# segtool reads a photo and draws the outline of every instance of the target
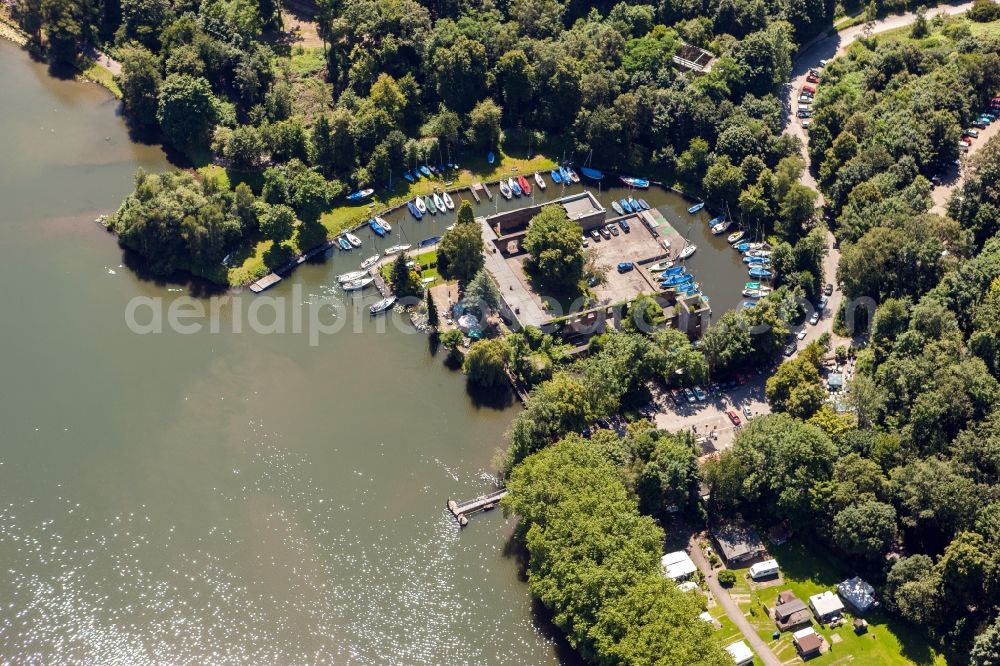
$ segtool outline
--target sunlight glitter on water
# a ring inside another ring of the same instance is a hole
[[[491,617],[477,612],[497,590],[467,584],[489,565],[475,556],[455,565],[463,550],[480,548],[459,542],[459,529],[444,512],[428,517],[417,532],[423,537],[401,545],[394,533],[396,521],[413,519],[383,514],[385,520],[352,519],[352,508],[380,501],[375,485],[359,483],[359,495],[348,498],[329,497],[310,480],[310,461],[275,444],[266,436],[248,445],[250,465],[234,471],[236,493],[217,490],[219,503],[251,506],[256,523],[253,540],[237,537],[228,516],[200,534],[181,536],[173,525],[157,525],[146,506],[105,518],[93,516],[71,498],[59,497],[61,511],[42,521],[24,522],[28,501],[0,508],[0,552],[10,593],[0,613],[0,663],[149,664],[394,664],[439,663],[445,654],[449,663],[513,662],[547,642],[535,632],[536,646],[512,645],[526,630],[512,631],[502,611]],[[460,591],[455,577],[466,578]]]

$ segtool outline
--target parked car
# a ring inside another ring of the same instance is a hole
[[[633,270],[634,266],[632,262],[621,262],[617,265],[617,269],[619,273],[625,273]]]
[[[746,419],[749,420],[752,418],[752,411],[750,407],[748,406],[744,406],[743,409],[743,413]]]
[[[978,119],[970,124],[975,128],[980,129],[986,129],[988,123],[987,123],[980,119]]]
[[[971,138],[966,136],[959,140],[967,146],[971,147],[972,143],[972,139]]]
[[[821,69],[825,67],[828,64],[829,60],[827,59],[822,59],[819,61],[819,65]]]
[[[821,297],[817,303],[817,310],[821,313],[825,310],[827,306],[829,301],[826,297]]]
[[[617,225],[611,224],[610,224],[606,226],[606,227],[610,233],[614,236],[618,236],[619,235],[619,231]]]
[[[801,91],[803,94],[816,95],[816,88],[812,85],[806,84],[801,87]]]
[[[692,403],[696,401],[696,397],[693,391],[689,388],[684,390],[685,397],[688,403]]]
[[[819,78],[819,77],[811,72],[806,77],[807,82],[812,83],[818,83],[820,79]]]
[[[589,247],[589,241],[586,235],[582,235],[582,246],[586,248],[587,247]]]
[[[796,343],[792,342],[786,345],[783,351],[784,356],[788,357],[792,356],[795,352],[797,348]]]
[[[630,226],[627,221],[623,220],[621,220],[618,224],[625,233],[629,233],[630,231]]]
[[[808,71],[809,74],[818,78],[820,77],[820,73],[819,69],[815,68],[810,68]]]
[[[598,231],[598,230],[595,229],[591,231],[591,237],[596,241],[600,241],[601,237]]]
[[[802,120],[801,125],[803,129],[808,130],[811,125],[812,121],[812,119],[806,118]]]
[[[970,128],[963,131],[963,136],[974,138],[972,139],[978,138],[979,134],[978,130]]]
[[[805,329],[801,329],[796,335],[796,339],[800,341],[805,339],[807,332]]]
[[[814,326],[817,325],[820,319],[820,315],[819,312],[814,312],[810,318],[809,323]]]
[[[833,290],[833,286],[832,283],[827,283],[824,287],[823,291],[825,295],[829,296],[832,295]]]
[[[693,391],[698,401],[706,401],[707,395],[704,391],[700,386],[693,387]]]
[[[801,107],[797,111],[797,117],[802,118],[811,118],[813,114],[811,110],[807,108],[805,108]]]
[[[739,416],[735,410],[728,410],[727,415],[734,426],[740,426],[742,422]]]
[[[606,227],[600,227],[598,230],[601,236],[607,240],[611,239],[611,235],[609,231],[608,231]]]
[[[807,105],[811,105],[813,101],[813,97],[806,95],[802,95],[798,97],[798,102],[800,106]]]

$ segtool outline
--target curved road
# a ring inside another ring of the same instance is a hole
[[[808,137],[796,117],[793,102],[805,80],[810,68],[818,68],[820,59],[828,60],[843,54],[848,46],[864,34],[865,29],[863,24],[817,38],[803,46],[793,63],[792,78],[785,86],[783,101],[785,109],[785,132],[799,136],[803,145],[803,154],[807,167],[800,180],[804,184],[818,191],[816,182],[810,171],[806,148]],[[689,551],[693,560],[705,575],[707,585],[728,616],[739,629],[765,666],[782,666],[782,662],[754,630],[739,607],[721,586],[704,556],[696,539],[692,538],[689,544]],[[825,331],[832,331],[833,315],[840,307],[842,292],[836,287],[820,324],[814,327],[806,324],[807,333],[804,344],[816,339]],[[906,26],[915,19],[914,12],[887,17],[874,23],[871,35]],[[824,262],[824,282],[834,284],[840,252],[832,247],[833,235],[828,234],[830,249]],[[928,14],[940,12],[949,15],[966,12],[972,6],[971,2],[938,5],[928,10]],[[956,187],[957,181],[934,188],[934,202],[942,201],[947,189]],[[981,136],[974,144],[970,152],[985,143],[987,137]],[[824,203],[821,193],[818,204]]]

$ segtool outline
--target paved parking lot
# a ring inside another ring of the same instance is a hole
[[[655,399],[658,409],[654,419],[657,427],[674,432],[689,430],[698,437],[708,438],[702,445],[705,453],[725,450],[731,446],[738,430],[747,421],[743,408],[750,408],[752,418],[771,413],[765,398],[764,392],[765,374],[750,377],[746,384],[732,389],[722,389],[710,392],[704,402],[689,403],[685,401],[677,406],[667,394],[655,393]],[[737,411],[742,425],[734,426],[727,414],[729,410]]]
[[[658,241],[638,218],[628,219],[630,232],[619,231],[619,235],[596,242],[588,232],[589,249],[596,259],[598,265],[606,267],[605,280],[602,284],[596,285],[593,290],[600,301],[610,303],[633,299],[640,292],[655,293],[658,289],[638,267],[625,273],[619,273],[616,266],[621,262],[630,262],[635,263],[665,253]]]

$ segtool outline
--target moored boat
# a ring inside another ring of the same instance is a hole
[[[540,172],[534,172],[534,179],[539,189],[544,190],[546,189],[547,185],[543,177]]]
[[[633,212],[641,212],[642,208],[637,200],[633,197],[629,197],[628,200],[630,206]]]
[[[587,178],[595,181],[599,181],[603,179],[604,175],[601,171],[594,169],[586,167],[581,167],[580,172],[583,176]]]
[[[369,276],[350,281],[343,284],[343,289],[346,291],[350,291],[361,290],[374,282],[374,278]]]
[[[643,210],[651,210],[651,208],[650,204],[646,202],[642,197],[637,200]]]
[[[454,202],[451,196],[447,192],[443,192],[442,197],[443,201],[447,210],[454,210]]]
[[[730,234],[727,238],[727,243],[733,244],[737,243],[743,238],[745,231],[740,230]]]
[[[400,253],[405,251],[413,247],[409,244],[402,244],[398,245],[395,245],[388,248],[384,251],[384,255],[388,256]]]
[[[425,202],[423,198],[419,196],[416,196],[413,202],[418,211],[422,214],[425,214],[427,211],[427,207]]]
[[[375,217],[374,220],[387,232],[391,232],[392,228],[391,224],[383,218],[379,217]]]
[[[560,174],[557,169],[552,169],[550,172],[550,176],[555,184],[562,184],[562,179]]]
[[[507,184],[510,189],[515,196],[520,197],[522,193],[520,187],[516,181],[512,178],[508,178]]]
[[[526,196],[530,196],[532,191],[531,186],[527,179],[522,175],[517,176],[517,183],[522,192]]]
[[[718,216],[709,220],[708,225],[710,227],[714,226],[721,223],[727,218],[723,215],[724,216]]]
[[[337,280],[341,283],[345,283],[360,279],[367,275],[367,271],[354,271],[337,276]]]
[[[350,201],[360,201],[370,196],[374,193],[374,189],[369,188],[353,192],[347,195],[347,199]]]
[[[674,266],[674,261],[662,261],[652,265],[647,269],[652,272],[664,271]]]
[[[744,286],[745,289],[758,289],[761,287],[761,283],[758,281],[747,281]]]
[[[741,294],[745,297],[758,299],[766,297],[771,291],[767,286],[762,288],[752,289],[744,289]]]
[[[743,263],[750,264],[770,264],[769,258],[765,257],[761,257],[749,255],[745,255],[742,259]]]
[[[404,171],[403,176],[405,180],[411,184],[415,182],[415,179],[413,175],[408,171]]]
[[[611,206],[614,211],[617,215],[621,216],[625,214],[620,204],[616,201],[612,201]]]
[[[745,256],[752,257],[756,257],[767,258],[771,256],[771,251],[767,250],[757,249],[749,250],[745,253]]]
[[[501,180],[499,183],[499,187],[501,195],[506,199],[510,200],[512,198],[513,194],[511,189],[505,181]]]
[[[668,268],[664,271],[663,276],[670,276],[675,275],[682,274],[686,272],[686,268],[683,266],[674,266]]]
[[[731,221],[726,220],[711,227],[711,232],[715,235],[720,235],[728,230],[731,225]]]
[[[661,287],[675,287],[693,281],[693,276],[690,274],[684,273],[682,274],[674,275],[667,278],[659,283]]]
[[[700,211],[704,208],[704,202],[700,202],[688,208],[688,214],[694,214]]]
[[[428,178],[431,177],[432,173],[429,168],[425,165],[419,168],[420,172],[423,176]]]
[[[351,233],[345,233],[345,236],[349,243],[354,247],[361,247],[362,241],[358,237]]]
[[[689,257],[694,254],[697,249],[697,246],[692,244],[693,245],[688,245],[682,249],[679,255],[678,259],[685,259]]]
[[[351,250],[352,246],[350,242],[342,236],[337,239],[338,244],[342,250]]]
[[[370,313],[373,315],[388,311],[394,304],[397,298],[393,295],[392,295],[379,301],[369,307]]]
[[[570,178],[572,183],[580,183],[580,178],[576,171],[571,168],[567,168],[566,170]]]
[[[493,164],[495,161],[495,155],[493,151],[489,151],[487,155],[487,160],[489,164]]]
[[[384,237],[386,231],[379,222],[374,219],[369,219],[369,225],[373,232],[380,237]]]
[[[433,201],[437,210],[442,211],[446,210],[446,206],[445,206],[443,198],[438,194],[434,193],[433,197]]]
[[[425,205],[429,213],[435,216],[437,212],[437,208],[431,196],[425,196],[424,199]]]
[[[633,211],[632,207],[628,200],[623,198],[619,200],[619,204],[625,213],[632,213]]]
[[[629,187],[641,189],[648,189],[651,183],[647,180],[638,178],[621,176],[620,179],[622,183]]]
[[[771,271],[759,266],[751,266],[748,271],[750,277],[763,279],[767,279],[772,277],[772,273]]]
[[[407,207],[411,215],[418,220],[422,219],[422,213],[415,204],[413,201],[407,203]]]
[[[559,167],[560,176],[565,184],[571,184],[572,180],[570,175],[566,168],[562,166]]]
[[[365,270],[369,268],[378,262],[380,258],[379,255],[376,254],[364,260],[360,265],[361,269]]]

